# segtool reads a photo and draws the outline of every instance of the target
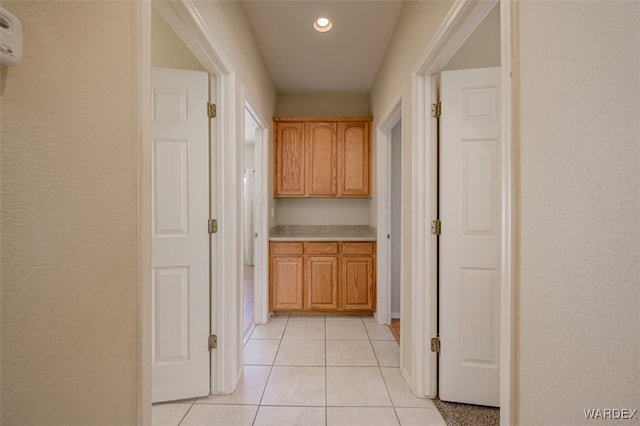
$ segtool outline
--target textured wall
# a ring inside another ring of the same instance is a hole
[[[151,65],[157,67],[172,68],[201,71],[206,71],[163,18],[154,8],[152,8],[151,45]]]
[[[351,115],[356,116],[366,116],[370,115],[370,99],[369,94],[284,94],[280,93],[278,97],[276,109],[276,115],[281,116],[309,116],[320,115],[347,116]]]
[[[612,424],[612,420],[585,420],[584,408],[640,408],[639,180],[640,108],[640,3],[635,2],[523,2],[519,4],[521,73],[521,230],[518,347],[518,421],[522,425],[579,424]],[[616,421],[622,424],[640,424],[639,416],[633,421]]]
[[[136,424],[138,403],[136,260],[136,114],[137,80],[135,43],[137,38],[135,3],[129,2],[2,1],[2,6],[21,19],[24,33],[24,56],[22,64],[2,70],[1,125],[2,242],[0,251],[2,262],[1,293],[2,409],[0,423],[8,425],[104,424],[127,425]]]
[[[500,66],[500,8],[498,3],[443,68],[445,70],[451,70]]]
[[[277,208],[276,212],[278,225],[369,225],[368,221],[371,202],[369,198],[279,198],[277,201]]]

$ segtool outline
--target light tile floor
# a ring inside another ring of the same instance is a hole
[[[268,324],[256,326],[244,349],[244,372],[236,391],[230,395],[215,395],[189,400],[153,405],[153,426],[167,425],[290,426],[444,426],[445,422],[431,400],[415,398],[402,377],[399,367],[399,348],[388,328],[377,324],[372,317],[274,317]]]

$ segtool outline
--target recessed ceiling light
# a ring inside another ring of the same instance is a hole
[[[328,18],[324,17],[320,17],[315,21],[313,25],[315,30],[319,32],[328,32],[332,27],[332,23]]]

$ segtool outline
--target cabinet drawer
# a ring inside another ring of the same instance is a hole
[[[310,255],[333,254],[338,254],[338,246],[337,242],[308,242],[305,246],[305,253]]]
[[[272,255],[303,255],[303,242],[273,242],[272,245]]]
[[[342,243],[342,254],[347,255],[362,255],[373,254],[373,242],[358,242],[356,243]]]

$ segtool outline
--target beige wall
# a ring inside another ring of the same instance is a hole
[[[276,110],[276,115],[281,116],[348,116],[366,116],[370,115],[370,98],[368,94],[354,94],[350,93],[336,94],[322,94],[318,93],[300,94],[281,94],[278,94]]]
[[[583,408],[640,408],[640,322],[639,237],[640,54],[640,2],[519,2],[521,138],[520,237],[520,266],[517,352],[518,380],[518,422],[523,425],[578,424],[613,424],[612,420],[585,420]],[[639,416],[633,421],[617,421],[626,424],[640,424]]]
[[[1,292],[2,406],[0,423],[8,425],[117,425],[131,425],[137,422],[139,371],[137,361],[138,348],[136,251],[137,111],[137,61],[141,58],[136,46],[138,35],[136,4],[131,2],[2,1],[2,6],[21,19],[24,33],[24,58],[20,65],[1,70],[2,88],[1,134],[2,238],[0,251],[2,262]]]
[[[371,91],[372,112],[376,123],[386,117],[382,116],[391,110],[406,89],[407,95],[405,102],[406,109],[402,111],[404,142],[402,149],[403,164],[411,164],[412,154],[410,143],[411,139],[412,119],[411,74],[416,62],[452,5],[450,1],[423,2],[417,1],[409,1],[404,4],[400,17]],[[404,357],[403,364],[408,374],[413,375],[411,353],[411,331],[410,327],[411,289],[410,285],[403,285],[402,296],[402,313],[403,325],[402,336],[406,350],[402,351]],[[404,230],[402,237],[403,253],[411,253],[411,221],[408,215],[411,205],[411,171],[409,167],[403,167],[403,216]],[[402,258],[403,277],[410,277],[411,266],[408,255]],[[375,210],[373,208],[369,223],[376,224]],[[375,185],[373,205],[375,204]]]
[[[276,216],[278,225],[368,225],[371,201],[367,198],[279,198],[277,201]]]
[[[453,70],[474,68],[500,66],[500,9],[499,4],[497,4],[443,68],[445,70]]]
[[[205,71],[203,67],[179,38],[173,30],[156,10],[152,7],[151,46],[151,65],[157,67]]]

